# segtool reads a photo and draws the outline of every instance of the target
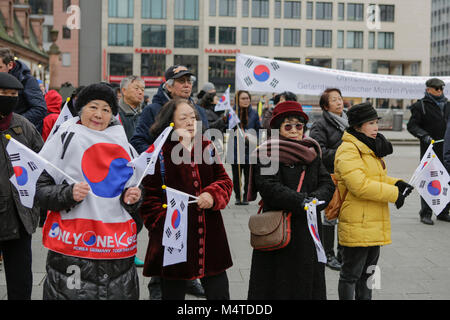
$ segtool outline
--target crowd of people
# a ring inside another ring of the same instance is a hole
[[[393,146],[378,130],[379,115],[369,101],[346,109],[340,88],[327,88],[320,97],[321,117],[308,128],[309,118],[292,92],[275,94],[266,107],[253,108],[251,92],[241,90],[236,93],[233,107],[239,120],[236,128],[229,125],[230,111],[214,111],[219,99],[214,84],[206,83],[195,97],[192,92],[195,76],[186,66],[174,65],[167,69],[164,82],[150,101],[144,94],[145,82],[138,76],[125,77],[119,87],[106,83],[97,83],[77,88],[65,102],[57,90],[46,91],[22,61],[16,60],[9,49],[3,47],[0,51],[0,124],[2,153],[0,168],[0,248],[6,276],[8,299],[30,300],[33,284],[31,239],[38,226],[43,228],[43,244],[48,250],[43,296],[47,300],[78,299],[139,299],[138,267],[143,267],[143,276],[151,277],[148,288],[151,299],[181,300],[189,293],[215,300],[230,300],[227,271],[233,264],[221,211],[226,208],[234,193],[235,205],[247,205],[260,195],[262,212],[281,210],[291,213],[291,239],[285,248],[270,251],[254,249],[251,260],[248,299],[326,299],[325,266],[340,272],[338,291],[340,299],[372,299],[372,293],[367,284],[368,268],[377,264],[381,247],[391,243],[389,202],[399,210],[414,187],[400,179],[388,176],[384,157],[393,153]],[[434,152],[450,170],[450,125],[447,121],[450,105],[443,94],[444,81],[429,79],[425,96],[412,106],[408,130],[421,141],[421,158],[432,140],[445,139],[445,144],[437,145]],[[74,181],[47,167],[36,182],[36,194],[33,209],[24,206],[10,179],[17,172],[6,150],[8,143],[7,134],[18,141],[70,176]],[[167,192],[163,186],[174,188],[197,199],[187,205],[186,235],[185,262],[167,265],[165,261],[167,248],[163,243],[167,210]],[[108,156],[113,153],[128,161],[154,149],[155,140],[170,126],[174,127],[158,155],[153,174],[146,175],[139,186],[134,183],[132,169]],[[131,235],[120,250],[109,242],[113,250],[103,252],[76,249],[68,238],[72,233],[74,244],[81,239],[91,247],[98,234],[117,238],[118,233]],[[218,141],[204,137],[196,144],[195,136],[203,135],[208,128],[228,132],[227,159],[232,159],[230,179],[217,152]],[[317,206],[317,231],[326,255],[326,263],[319,262],[316,244],[310,233],[305,206],[314,200],[322,201]],[[343,196],[339,219],[328,219],[324,211],[337,189]],[[145,260],[136,257],[137,234],[145,227],[149,235]],[[270,161],[279,165],[274,174],[262,173],[268,165],[259,158],[262,150],[275,154]],[[55,129],[55,124],[65,103],[74,117]],[[423,200],[419,218],[425,224],[433,224],[430,207]],[[217,161],[199,163],[193,158],[196,151],[208,155]],[[180,164],[172,158],[177,149],[188,155],[189,162]],[[70,285],[73,265],[78,268],[80,277]],[[61,229],[70,230],[65,241],[56,241]],[[450,221],[447,207],[437,219]],[[265,140],[260,133],[260,129],[269,130]]]

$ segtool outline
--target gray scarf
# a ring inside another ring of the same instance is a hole
[[[339,116],[331,112],[325,111],[326,112],[327,112],[330,117],[338,124],[340,130],[343,132],[349,127],[348,118],[345,112],[343,112],[341,116]]]

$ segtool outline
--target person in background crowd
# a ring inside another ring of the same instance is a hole
[[[158,136],[173,122],[174,129],[163,146],[161,154],[155,168],[155,174],[146,176],[143,181],[144,191],[144,200],[140,210],[140,214],[150,234],[144,269],[144,276],[157,276],[161,278],[162,300],[184,300],[185,296],[187,279],[200,279],[205,290],[206,298],[210,300],[230,300],[228,279],[226,269],[232,266],[232,261],[226,234],[220,210],[224,209],[228,203],[232,192],[232,183],[223,166],[217,158],[209,165],[205,160],[198,164],[194,160],[195,149],[201,148],[202,154],[209,151],[212,157],[215,149],[209,140],[204,138],[197,144],[194,139],[197,131],[197,123],[200,119],[195,107],[192,103],[184,99],[173,99],[164,105],[151,129],[153,135]],[[163,261],[165,249],[161,241],[164,231],[165,217],[169,210],[162,206],[168,201],[162,185],[199,197],[197,203],[188,204],[188,210],[185,240],[187,261],[163,267]],[[189,163],[175,164],[172,159],[172,151],[181,143],[183,147],[183,153],[187,153],[190,159]],[[176,139],[171,139],[174,134]]]
[[[43,122],[43,126],[42,135],[44,141],[46,141],[61,111],[62,101],[63,100],[60,94],[55,90],[51,90],[46,94],[45,98],[48,110],[48,115],[44,118]]]
[[[39,85],[40,90],[41,90],[43,95],[45,96],[47,92],[46,91],[45,85],[43,81],[38,79],[37,81]]]
[[[3,256],[8,300],[31,300],[33,279],[32,268],[32,235],[37,227],[39,216],[39,208],[35,206],[31,209],[22,205],[17,189],[12,185],[9,179],[14,175],[13,165],[7,156],[6,149],[8,142],[4,135],[9,135],[38,154],[43,145],[43,141],[40,134],[26,118],[13,112],[19,100],[19,91],[23,89],[23,85],[13,76],[7,73],[0,73],[0,145],[2,157],[0,159],[0,251]]]
[[[373,272],[367,268],[376,266],[380,255],[380,247],[391,243],[391,228],[389,208],[389,203],[395,203],[398,210],[402,207],[406,198],[411,192],[414,187],[401,180],[387,176],[386,162],[382,159],[393,152],[392,145],[382,134],[378,133],[378,114],[369,102],[353,106],[347,114],[350,127],[343,133],[342,142],[336,152],[334,165],[335,175],[343,202],[340,212],[338,226],[339,242],[342,247],[342,255],[343,259],[338,286],[339,300],[372,300],[372,291],[367,282]]]
[[[0,48],[0,72],[5,72],[14,76],[23,86],[23,90],[20,90],[19,95],[19,100],[14,112],[23,116],[33,124],[39,132],[42,132],[42,122],[47,113],[47,107],[42,92],[36,79],[32,76],[29,68],[22,62],[15,59],[13,54],[9,48]]]
[[[131,143],[138,152],[141,153],[147,150],[157,137],[152,136],[148,131],[153,124],[157,115],[165,103],[172,99],[178,98],[187,99],[192,101],[191,96],[193,84],[196,80],[192,72],[188,70],[185,66],[179,65],[175,65],[168,68],[165,73],[166,82],[159,87],[158,91],[152,100],[152,104],[146,107],[143,111],[139,119],[133,136],[131,139]],[[196,104],[195,106],[200,115],[204,130],[208,129],[208,121],[205,110]]]
[[[73,234],[91,232],[95,235],[124,232],[131,238],[136,237],[135,229],[139,223],[134,217],[141,202],[141,190],[137,187],[125,187],[133,172],[117,174],[114,181],[110,181],[106,190],[89,181],[86,175],[90,168],[82,161],[94,146],[115,146],[113,150],[122,150],[128,157],[133,158],[132,150],[123,130],[114,118],[118,111],[118,107],[113,90],[105,84],[92,84],[83,89],[79,94],[75,103],[79,116],[66,122],[57,132],[62,136],[57,136],[44,146],[40,155],[77,180],[82,182],[67,184],[65,178],[54,178],[54,173],[44,171],[39,178],[36,188],[36,199],[41,207],[52,211],[48,216],[43,229],[43,243],[49,249],[46,264],[47,275],[44,283],[43,296],[44,300],[139,300],[139,281],[134,261],[134,256],[128,256],[134,243],[127,241],[123,244],[114,244],[115,248],[120,247],[124,251],[107,253],[100,257],[88,258],[98,253],[87,253],[83,250],[78,251],[72,246],[53,241],[53,227],[56,223],[62,230],[71,229]],[[78,267],[80,276],[78,288],[69,285],[67,269]],[[91,156],[90,166],[101,168],[111,165],[109,158]],[[70,143],[62,142],[60,137],[73,134]],[[91,241],[91,236],[82,242]]]
[[[119,112],[120,120],[124,128],[127,135],[129,141],[133,135],[139,118],[141,114],[143,109],[142,104],[144,100],[144,95],[145,83],[140,77],[136,76],[130,76],[125,78],[121,81],[120,88],[122,93],[122,97],[119,102]]]
[[[206,93],[213,93],[215,97],[214,103],[215,105],[218,101],[218,96],[216,99],[216,93],[217,95],[216,89],[213,83],[209,82],[208,82],[204,84],[204,85],[197,95],[197,102],[199,105],[202,98],[203,98]]]
[[[214,110],[216,105],[215,101],[216,101],[216,92],[209,92],[204,95],[199,102],[199,105],[204,108],[208,118],[209,128],[213,129],[217,129],[223,132],[225,132],[227,128],[227,118],[224,111],[219,113],[219,114]]]
[[[426,81],[426,89],[425,96],[411,106],[411,116],[406,129],[414,136],[420,139],[420,158],[423,157],[432,140],[438,141],[444,138],[447,125],[447,120],[450,113],[450,104],[444,94],[444,89],[445,83],[441,80],[437,78],[433,78]],[[433,225],[432,214],[432,210],[422,197],[421,200],[421,209],[419,212],[421,222],[428,225]],[[443,143],[437,143],[433,145],[434,151],[441,162],[444,163]],[[449,216],[450,203],[437,217],[438,220],[450,222],[450,214]]]
[[[322,93],[319,104],[323,111],[321,117],[313,123],[309,136],[317,141],[321,147],[322,153],[322,161],[330,174],[334,173],[334,162],[337,149],[342,144],[342,136],[344,132],[348,127],[348,119],[344,109],[343,98],[340,90],[336,88],[329,88]],[[324,214],[323,227],[323,235],[322,239],[327,258],[327,266],[334,270],[341,270],[341,262],[340,249],[338,244],[338,257],[336,257],[334,252],[335,234],[335,227],[337,223],[337,219],[329,221]]]
[[[256,147],[258,138],[259,130],[261,127],[257,112],[252,108],[251,101],[251,96],[249,92],[241,90],[236,93],[236,109],[235,111],[240,121],[237,128],[232,128],[234,132],[234,139],[229,138],[227,147],[228,159],[233,159],[231,165],[232,169],[233,185],[235,196],[235,205],[248,205],[249,203],[247,198],[248,194],[249,176],[249,171],[250,167],[249,162],[250,152],[250,144]],[[238,136],[241,143],[245,143],[245,149],[238,146]],[[257,136],[251,133],[246,132],[251,129],[255,130]],[[242,195],[242,186],[243,188],[244,194]],[[240,150],[244,150],[244,155]],[[242,184],[242,180],[244,180],[243,187]],[[242,134],[244,136],[242,142]]]
[[[144,108],[148,105],[150,104],[150,97],[148,95],[144,95],[143,108]]]
[[[191,95],[193,86],[195,79],[192,72],[188,70],[185,66],[179,65],[175,65],[168,68],[165,73],[166,82],[159,87],[158,91],[152,100],[152,104],[144,108],[139,119],[133,136],[130,141],[136,150],[141,153],[147,150],[157,137],[150,134],[150,129],[164,104],[173,99],[179,98],[188,100],[192,103]],[[159,277],[152,277],[148,285],[150,293],[150,299],[155,300],[161,299],[161,294],[160,281]],[[187,292],[200,297],[204,297],[204,291],[198,281],[188,281],[187,286]],[[199,106],[195,105],[196,110],[199,114],[204,129],[208,129],[208,120],[205,110]]]
[[[273,104],[269,104],[270,106],[263,112],[262,119],[263,117],[262,123],[262,127],[266,129],[270,129],[270,121],[272,117],[273,108],[275,108],[278,103],[286,101],[297,101],[297,97],[294,93],[287,91],[286,91],[279,94],[274,95],[273,100]]]
[[[263,204],[263,212],[274,210],[284,210],[292,213],[291,220],[291,240],[286,247],[272,251],[253,250],[248,295],[248,300],[289,300],[296,299],[307,300],[311,299],[322,300],[326,299],[325,265],[318,260],[315,244],[311,236],[304,207],[315,198],[326,203],[317,207],[318,212],[325,207],[331,199],[335,188],[330,176],[323,164],[320,157],[320,145],[314,140],[304,136],[306,125],[309,119],[298,102],[292,101],[280,102],[275,108],[270,123],[272,130],[279,130],[279,140],[271,139],[260,146],[255,152],[260,151],[257,155],[269,155],[272,161],[280,163],[278,173],[271,175],[262,175],[262,168],[270,165],[262,165],[260,161],[252,166],[251,183],[249,190],[250,199],[256,199],[256,192],[260,193]],[[317,223],[320,239],[323,235],[320,215],[317,216]],[[278,145],[278,159],[273,159],[274,154],[269,153]],[[305,174],[300,190],[298,189],[303,171]]]

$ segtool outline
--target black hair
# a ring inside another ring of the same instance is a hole
[[[178,106],[183,103],[187,104],[193,108],[197,120],[201,119],[195,107],[189,100],[183,99],[171,99],[163,106],[157,116],[156,116],[154,124],[150,127],[150,134],[155,137],[157,137],[173,122],[174,118],[174,114]]]
[[[276,95],[274,98],[274,104],[275,106],[279,103],[282,96],[284,96],[286,102],[287,101],[296,101],[297,103],[297,96],[293,93],[289,91],[285,91],[281,93]]]

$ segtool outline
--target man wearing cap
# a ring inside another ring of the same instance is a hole
[[[444,94],[443,90],[445,83],[441,80],[437,78],[433,78],[426,81],[426,91],[424,97],[411,106],[411,117],[407,125],[407,129],[411,134],[420,139],[420,157],[422,158],[432,140],[438,141],[444,139],[448,116],[450,112],[450,105]],[[420,218],[422,223],[429,225],[433,225],[432,216],[432,210],[421,197],[421,203]],[[443,157],[443,143],[436,143],[433,148],[440,161],[444,164]],[[441,214],[436,218],[439,220],[450,222],[449,210],[450,206],[447,206]]]
[[[14,174],[13,166],[7,154],[6,149],[8,142],[4,135],[9,135],[37,153],[43,147],[43,141],[40,135],[33,125],[24,117],[13,112],[19,100],[19,91],[24,89],[22,85],[14,76],[7,73],[0,72],[0,168],[0,250],[3,254],[7,287],[8,300],[30,300],[32,289],[32,260],[31,245],[32,235],[36,229],[39,217],[39,210],[36,206],[32,209],[22,206],[18,192],[9,180]]]
[[[190,100],[195,107],[201,117],[203,128],[205,129],[209,128],[206,114],[204,110],[193,102],[191,98],[192,89],[195,78],[193,74],[185,66],[179,65],[174,65],[167,69],[165,73],[166,82],[160,86],[156,94],[153,98],[151,104],[144,108],[138,121],[134,134],[131,139],[130,142],[137,151],[141,153],[147,150],[157,137],[152,136],[149,129],[153,124],[163,105],[172,99],[179,98]],[[160,281],[159,277],[152,277],[149,283],[150,299],[156,300],[161,298]],[[188,289],[187,293],[193,294],[199,296],[204,296],[204,291],[198,281],[188,281],[187,287]]]
[[[40,133],[42,130],[43,120],[47,113],[47,108],[45,100],[37,80],[32,76],[29,68],[22,62],[18,60],[14,60],[14,56],[9,48],[0,48],[0,72],[8,73],[12,75],[24,86],[19,92],[19,100],[15,109],[14,112],[23,116],[33,124]]]

